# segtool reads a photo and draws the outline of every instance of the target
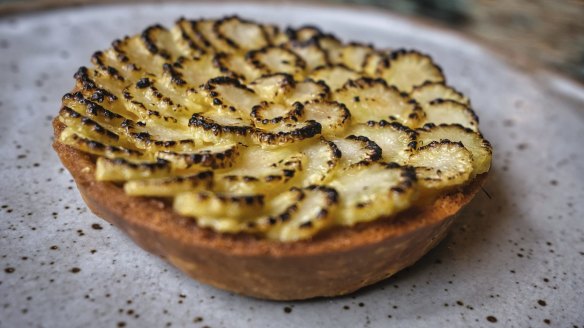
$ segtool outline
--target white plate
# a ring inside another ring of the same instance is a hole
[[[264,327],[395,327],[542,326],[581,327],[584,323],[584,236],[582,218],[584,212],[584,92],[581,86],[542,71],[523,72],[510,66],[491,51],[456,34],[421,25],[380,11],[299,5],[245,4],[190,4],[184,3],[88,7],[57,10],[0,18],[0,207],[0,327],[106,327],[125,326]],[[234,13],[261,21],[285,25],[316,24],[347,39],[369,41],[380,47],[414,47],[431,54],[443,67],[449,82],[469,96],[481,119],[481,128],[494,147],[494,166],[485,193],[480,193],[463,213],[458,225],[445,241],[413,267],[388,280],[346,297],[291,303],[265,302],[235,295],[196,283],[158,258],[141,250],[118,230],[88,212],[68,173],[64,172],[51,147],[51,118],[59,110],[60,96],[73,87],[72,73],[81,65],[88,65],[91,52],[108,47],[110,40],[136,32],[156,22],[169,25],[180,16],[195,18],[202,16],[216,17]]]

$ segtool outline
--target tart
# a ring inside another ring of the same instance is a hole
[[[81,67],[74,76],[76,83],[72,91],[64,95],[61,109],[53,123],[55,134],[54,148],[73,177],[88,207],[97,215],[122,229],[141,247],[166,259],[190,276],[206,284],[245,295],[274,300],[294,300],[346,294],[383,279],[416,262],[445,236],[457,212],[472,199],[484,182],[490,168],[492,148],[479,132],[479,121],[467,97],[447,84],[443,72],[431,57],[415,50],[377,49],[370,45],[347,43],[312,26],[284,29],[231,16],[219,19],[178,20],[170,30],[158,24],[147,28],[140,34],[114,41],[109,49],[94,53],[91,67]]]

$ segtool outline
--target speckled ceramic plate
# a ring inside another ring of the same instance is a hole
[[[531,326],[584,327],[584,201],[584,92],[581,86],[540,70],[521,71],[507,64],[500,56],[460,36],[377,11],[300,5],[242,4],[183,4],[153,4],[72,8],[0,18],[0,327],[160,327],[164,326],[221,327],[526,327]],[[61,95],[72,87],[72,74],[80,65],[87,65],[93,50],[106,48],[114,38],[135,33],[155,21],[169,25],[178,17],[220,16],[234,13],[265,22],[297,25],[312,22],[345,38],[369,41],[380,47],[395,46],[415,47],[433,55],[442,66],[450,83],[469,95],[482,121],[481,129],[494,146],[494,165],[490,179],[482,193],[462,212],[458,225],[446,240],[414,266],[385,281],[346,297],[287,303],[259,301],[201,285],[158,258],[140,249],[118,230],[88,212],[68,173],[64,171],[52,148],[50,119],[57,113]]]

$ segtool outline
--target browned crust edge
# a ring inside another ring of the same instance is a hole
[[[276,300],[294,300],[346,294],[390,276],[415,262],[437,244],[446,234],[454,219],[454,215],[474,197],[486,179],[487,173],[478,176],[468,185],[462,189],[441,197],[430,206],[405,212],[390,220],[381,219],[349,228],[341,227],[322,233],[309,240],[287,243],[278,242],[243,234],[232,235],[219,233],[198,227],[192,219],[181,217],[172,210],[171,206],[158,199],[132,197],[125,194],[122,188],[110,182],[97,182],[94,177],[95,164],[90,155],[58,142],[58,137],[65,126],[55,118],[53,124],[55,135],[53,146],[63,164],[72,175],[82,196],[90,209],[97,215],[120,228],[145,250],[157,254],[199,281],[219,288],[254,297]]]

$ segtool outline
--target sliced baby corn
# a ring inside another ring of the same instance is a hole
[[[427,105],[424,108],[426,115],[424,122],[426,124],[431,123],[436,125],[443,124],[459,124],[466,128],[469,128],[474,131],[478,131],[478,117],[471,108],[452,100],[437,99],[432,101]]]
[[[421,85],[414,87],[413,91],[410,93],[410,97],[416,100],[420,104],[424,105],[429,103],[436,99],[451,100],[458,102],[467,106],[470,106],[470,102],[468,98],[458,91],[451,87],[446,85],[441,82],[430,82],[428,81]]]
[[[267,238],[288,242],[309,238],[318,232],[333,224],[338,203],[338,193],[334,189],[323,186],[309,186],[299,191],[302,196],[294,203],[288,207],[282,212],[267,218],[263,218],[270,228],[267,232]]]
[[[417,146],[422,147],[435,141],[439,142],[446,140],[453,142],[459,142],[472,153],[473,174],[481,174],[487,172],[490,168],[492,152],[492,148],[489,142],[483,138],[480,134],[471,130],[455,124],[455,125],[426,126],[422,129],[417,129]]]
[[[213,171],[203,171],[196,174],[187,176],[176,176],[164,178],[157,178],[141,180],[133,180],[129,181],[124,184],[124,191],[128,194],[133,196],[164,197],[171,197],[183,192],[199,190],[208,190],[212,188],[213,180]]]
[[[383,121],[379,122],[370,122],[366,124],[360,124],[354,125],[346,132],[351,135],[364,136],[378,145],[382,151],[382,160],[386,162],[394,162],[400,164],[405,164],[416,147],[416,133],[407,127],[395,122],[390,122]]]
[[[359,79],[360,75],[346,66],[341,64],[336,64],[332,65],[322,66],[317,68],[310,73],[309,77],[316,81],[321,80],[325,82],[328,87],[332,90],[336,90],[344,85],[347,81]]]
[[[340,89],[334,93],[333,98],[337,101],[346,105],[350,112],[354,123],[366,123],[370,121],[397,121],[406,125],[416,127],[420,124],[424,117],[424,113],[421,107],[417,103],[405,94],[401,93],[395,88],[387,85],[385,81],[380,79],[361,78],[356,80],[352,80],[348,82]]]
[[[116,158],[112,159],[103,157],[98,157],[96,164],[96,181],[124,181],[142,179],[157,178],[170,176],[171,172],[171,167],[170,162],[160,159],[153,161],[132,161],[121,158]]]
[[[181,171],[188,170],[190,171],[203,168],[220,169],[227,168],[233,166],[239,154],[239,152],[242,146],[238,144],[228,144],[224,145],[216,145],[205,147],[192,152],[157,151],[156,157],[169,161],[171,163],[173,170]]]
[[[358,223],[371,221],[383,217],[390,217],[410,206],[416,193],[415,183],[416,176],[412,168],[378,163],[373,163],[367,166],[358,165],[350,167],[337,173],[330,185],[338,191],[340,196],[340,206],[337,219],[338,224],[351,226]]]
[[[459,142],[453,142],[444,140],[439,142],[434,141],[422,147],[418,148],[416,152],[409,157],[408,164],[414,166],[418,180],[421,186],[428,189],[447,188],[463,184],[468,180],[473,171],[473,167],[472,154]]]
[[[398,50],[393,52],[387,57],[379,63],[375,74],[386,80],[388,84],[396,86],[400,91],[411,92],[414,87],[424,84],[426,81],[435,82],[443,82],[445,79],[440,67],[435,64],[430,56],[411,50]]]
[[[382,149],[374,142],[364,136],[359,136],[351,135],[343,139],[333,139],[332,141],[341,153],[340,168],[346,168],[353,165],[369,165],[369,163],[380,160],[382,155]]]

